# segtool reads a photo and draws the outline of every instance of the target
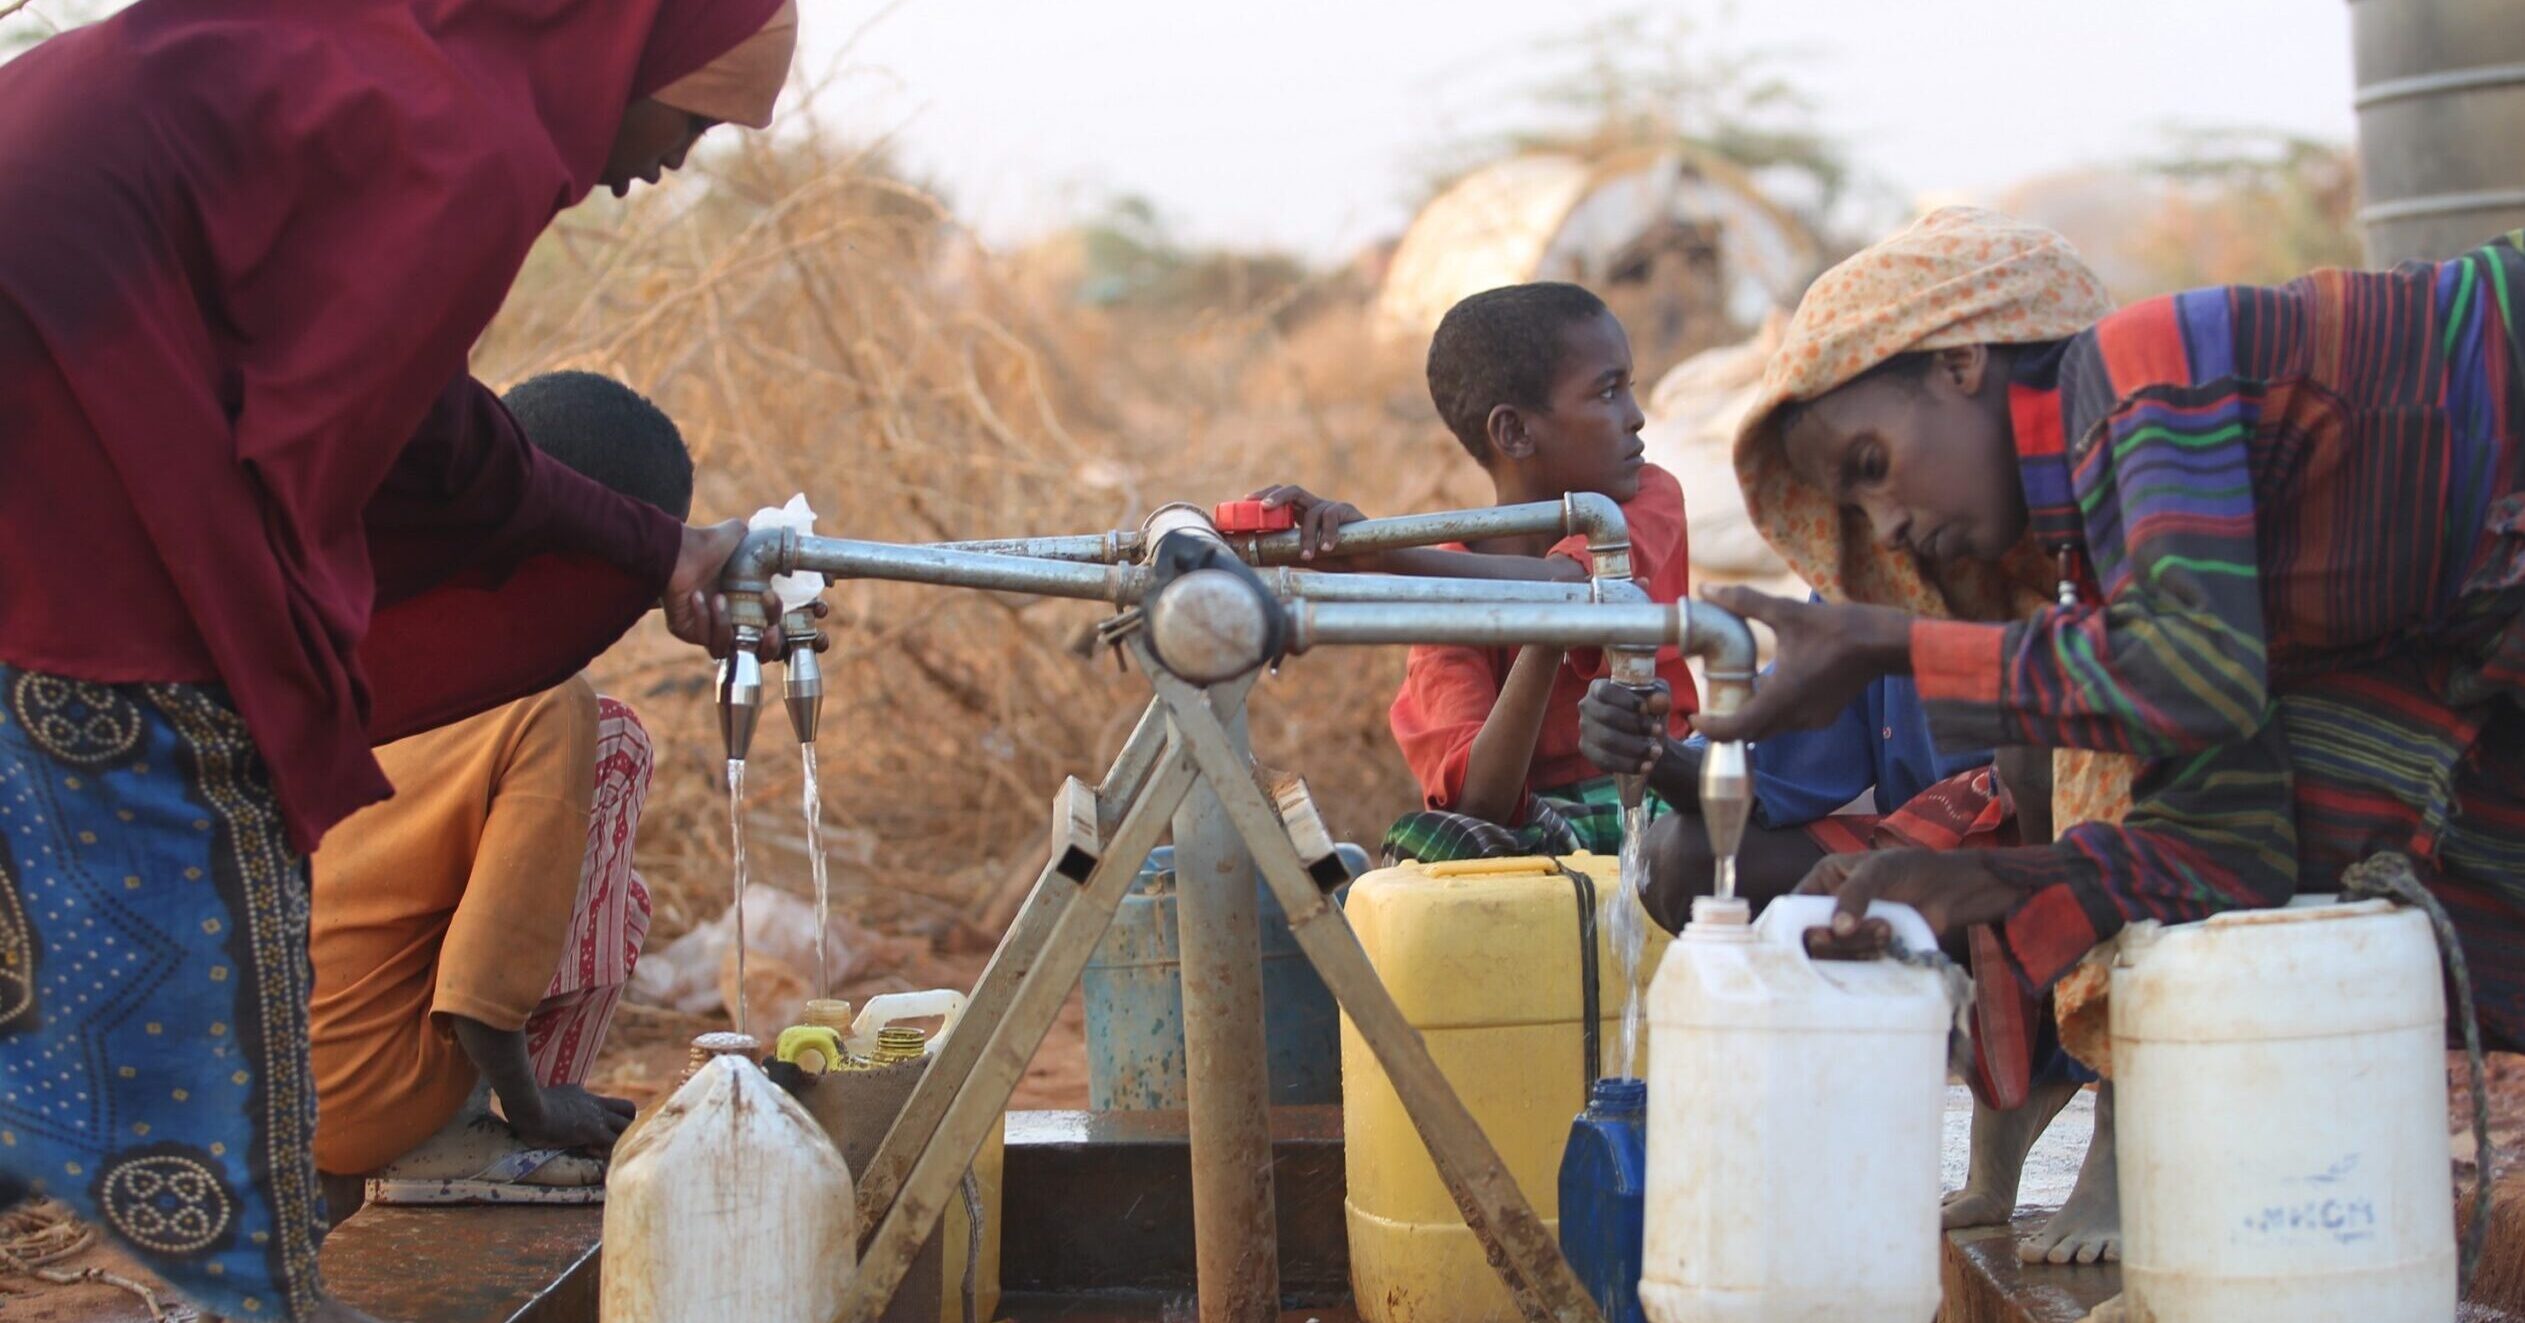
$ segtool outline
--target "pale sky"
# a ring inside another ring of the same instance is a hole
[[[1709,15],[1712,5],[1606,0],[1248,0],[901,0],[890,10],[862,0],[804,0],[808,71],[844,70],[819,104],[851,129],[892,134],[911,167],[950,189],[959,212],[996,242],[1040,232],[1114,192],[1140,192],[1194,240],[1286,247],[1327,259],[1401,227],[1410,189],[1437,146],[1470,127],[1505,127],[1500,106],[1532,82],[1533,45],[1577,35],[1602,17],[1663,10]],[[2130,160],[2158,148],[2170,123],[2271,128],[2348,141],[2354,131],[2347,0],[1748,0],[1727,24],[1732,46],[1786,47],[1799,54],[1782,68],[1806,89],[1861,167],[1902,193],[1985,195],[2025,177],[2087,162]]]

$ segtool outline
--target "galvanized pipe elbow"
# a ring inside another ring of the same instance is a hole
[[[721,588],[728,598],[731,621],[737,626],[767,633],[772,622],[761,601],[773,576],[793,570],[798,556],[798,536],[794,529],[766,528],[749,531],[721,572]]]
[[[1750,628],[1743,619],[1709,602],[1695,599],[1678,603],[1685,615],[1683,652],[1702,658],[1710,689],[1706,710],[1718,716],[1733,712],[1751,697],[1758,653]]]
[[[1592,563],[1591,572],[1598,579],[1631,579],[1632,573],[1627,522],[1618,503],[1603,494],[1594,492],[1570,492],[1562,498],[1565,535],[1584,535],[1588,539]]]

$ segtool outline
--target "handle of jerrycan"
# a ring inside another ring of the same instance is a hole
[[[867,1001],[853,1022],[846,1044],[855,1055],[865,1056],[874,1048],[879,1032],[890,1025],[907,1020],[942,1018],[941,1028],[928,1040],[927,1051],[933,1054],[957,1024],[966,1003],[965,993],[951,989],[933,990],[879,995]]]
[[[1756,940],[1788,947],[1805,954],[1804,937],[1810,928],[1829,927],[1838,903],[1834,897],[1823,895],[1785,895],[1769,901],[1755,925]],[[1896,940],[1914,952],[1929,952],[1938,949],[1935,935],[1919,912],[1906,904],[1880,900],[1871,902],[1867,915],[1890,923]]]

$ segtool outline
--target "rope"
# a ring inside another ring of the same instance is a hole
[[[2492,1205],[2490,1186],[2494,1168],[2484,1058],[2468,967],[2453,924],[2440,902],[2422,885],[2408,857],[2398,853],[2382,853],[2346,869],[2341,880],[2342,893],[2349,898],[2384,898],[2425,911],[2433,928],[2444,967],[2456,990],[2467,1055],[2475,1152],[2474,1206],[2460,1254],[2461,1291],[2467,1296],[2490,1228]]]
[[[32,1200],[0,1214],[0,1275],[24,1276],[55,1285],[94,1283],[115,1287],[139,1298],[155,1323],[188,1323],[201,1317],[187,1305],[163,1305],[156,1291],[146,1284],[102,1268],[58,1269],[47,1266],[81,1253],[96,1244],[96,1229],[78,1220],[65,1206],[50,1200]]]
[[[1554,870],[1571,882],[1576,899],[1582,987],[1583,1049],[1582,1097],[1590,1091],[1601,1076],[1601,1001],[1596,888],[1591,876],[1569,868],[1556,857],[1550,861]]]

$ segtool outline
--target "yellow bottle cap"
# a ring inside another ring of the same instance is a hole
[[[880,1062],[889,1064],[917,1060],[926,1052],[927,1035],[917,1028],[905,1026],[890,1026],[879,1031],[875,1058]]]
[[[777,1059],[797,1066],[810,1077],[843,1067],[844,1051],[839,1033],[829,1026],[814,1024],[800,1024],[784,1029],[776,1041],[775,1054]]]

